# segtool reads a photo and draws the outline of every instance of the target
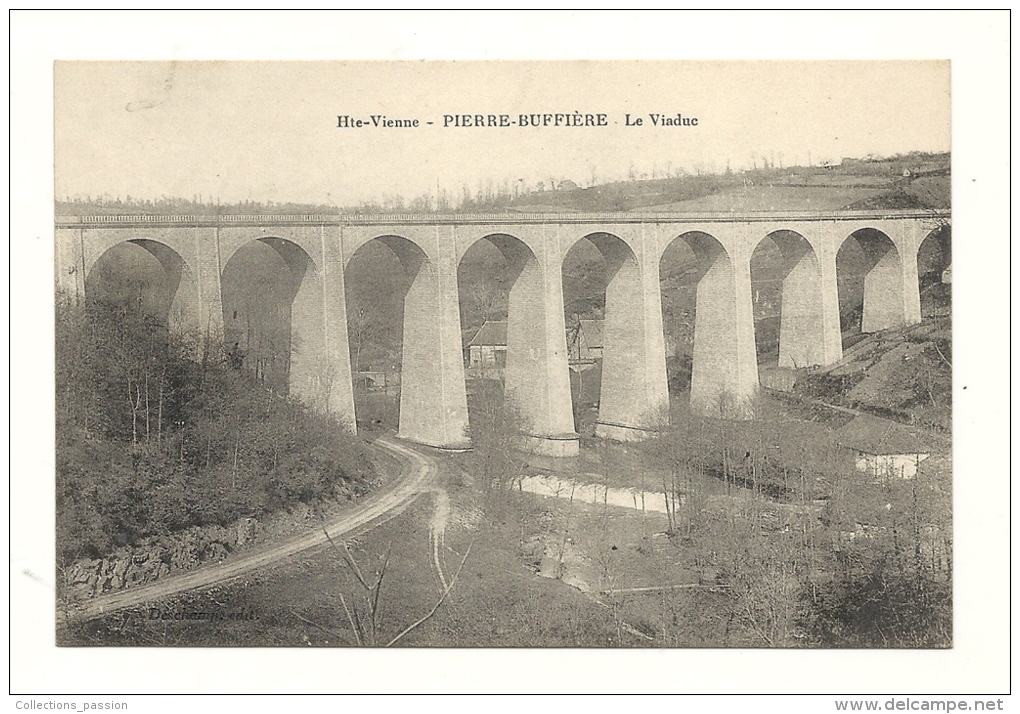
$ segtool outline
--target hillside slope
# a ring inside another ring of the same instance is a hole
[[[925,317],[919,325],[864,335],[844,334],[844,358],[834,365],[804,372],[796,382],[795,392],[810,398],[908,422],[931,425],[945,431],[952,430],[952,342],[949,286],[936,284],[929,287],[921,294]]]

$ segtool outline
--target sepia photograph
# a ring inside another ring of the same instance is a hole
[[[51,125],[44,126],[53,180],[34,251],[45,245],[33,315],[53,329],[42,342],[36,400],[49,423],[30,474],[35,495],[12,520],[12,573],[41,608],[32,621],[54,662],[122,662],[116,691],[149,661],[148,691],[164,662],[203,662],[202,691],[219,691],[218,667],[297,682],[337,666],[413,661],[469,673],[486,657],[509,665],[477,682],[513,681],[512,690],[586,690],[718,692],[744,661],[762,664],[736,691],[863,691],[897,671],[924,683],[976,643],[974,618],[1009,618],[973,596],[1007,567],[1002,549],[983,551],[992,524],[1008,523],[1008,477],[976,460],[974,398],[1002,399],[981,386],[973,354],[991,319],[970,294],[978,252],[1009,240],[974,224],[973,132],[960,144],[958,104],[975,89],[956,50],[886,53],[871,44],[838,58],[726,50],[668,58],[602,51],[485,53],[236,50],[208,53],[170,48],[151,51],[57,52],[47,63]],[[252,15],[294,27],[318,17],[379,38],[381,13]],[[416,13],[395,27],[437,28],[456,17],[469,37],[472,13]],[[314,691],[403,691],[379,672]],[[614,15],[500,13],[509,24],[546,17],[601,26]],[[36,502],[49,512],[30,548],[13,545]],[[833,26],[826,14],[763,14],[777,30],[787,16]],[[702,659],[713,672],[702,689],[688,663]],[[641,650],[649,670],[623,665],[624,650]],[[190,39],[245,16],[223,12]],[[963,282],[954,311],[954,256]]]
[[[55,67],[55,192],[58,644],[81,646],[800,647],[943,648],[952,646],[952,299],[949,63],[933,62],[546,62],[518,63],[58,62]]]

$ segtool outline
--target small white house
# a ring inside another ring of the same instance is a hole
[[[911,479],[916,475],[920,462],[928,458],[929,454],[920,453],[908,454],[872,454],[865,452],[858,452],[856,463],[858,470],[870,473],[880,478],[901,478],[905,480]]]
[[[507,339],[507,321],[486,321],[474,336],[468,343],[468,367],[504,367],[506,363]]]
[[[838,435],[839,442],[854,453],[856,468],[879,479],[911,479],[915,477],[920,464],[934,452],[931,442],[919,428],[867,415],[859,415],[839,430]]]
[[[505,367],[507,350],[507,321],[486,321],[467,344],[466,355],[466,366],[470,368]],[[567,328],[568,360],[571,367],[589,367],[602,358],[603,344],[603,320],[581,320]]]

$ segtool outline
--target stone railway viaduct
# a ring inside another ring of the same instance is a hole
[[[528,437],[536,451],[558,456],[578,453],[572,413],[562,291],[562,264],[567,251],[577,242],[588,238],[606,259],[607,277],[602,386],[597,431],[601,436],[634,440],[663,424],[668,402],[659,272],[661,255],[674,240],[687,242],[698,262],[691,405],[697,411],[718,416],[741,416],[759,389],[749,261],[757,245],[771,237],[784,262],[779,366],[801,367],[834,364],[842,355],[836,257],[845,240],[857,239],[866,258],[862,331],[871,332],[920,322],[918,251],[926,237],[948,238],[948,211],[879,211],[683,214],[673,213],[377,215],[366,216],[160,215],[57,217],[55,271],[58,289],[79,298],[87,293],[93,268],[108,250],[127,241],[143,247],[159,261],[174,286],[170,310],[183,318],[177,323],[215,341],[224,335],[224,272],[237,252],[255,240],[272,247],[285,262],[293,279],[292,350],[289,376],[291,393],[354,424],[355,416],[345,299],[345,269],[358,248],[376,239],[391,247],[412,279],[405,298],[399,436],[444,449],[466,447],[468,418],[462,352],[457,271],[464,253],[477,241],[487,240],[502,252],[516,277],[510,290],[505,385],[530,425]]]

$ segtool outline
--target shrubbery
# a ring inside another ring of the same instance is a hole
[[[952,583],[946,580],[917,579],[913,574],[902,572],[887,559],[876,560],[871,569],[853,578],[843,578],[834,582],[832,588],[821,592],[810,610],[808,629],[820,645],[831,647],[888,648],[946,648],[952,646]]]
[[[952,645],[952,582],[953,562],[951,470],[947,461],[935,456],[921,464],[915,479],[889,479],[877,484],[872,476],[857,472],[847,474],[835,484],[820,522],[830,536],[827,567],[832,576],[829,586],[815,593],[806,629],[821,645],[848,647],[947,647]]]
[[[509,395],[504,396],[502,384],[493,380],[478,380],[471,401],[472,409],[469,435],[473,445],[471,460],[478,473],[484,476],[491,488],[499,490],[516,487],[523,475],[525,464],[521,434],[527,431],[527,423]]]
[[[56,323],[57,525],[58,556],[63,561],[81,556],[97,557],[150,535],[171,533],[195,525],[220,524],[323,498],[350,497],[367,489],[375,473],[363,445],[337,422],[265,387],[214,353],[198,351],[198,341],[170,335],[164,325],[126,309],[94,304],[83,306],[59,304]]]
[[[728,422],[699,418],[681,409],[668,429],[642,446],[654,468],[666,475],[661,486],[674,511],[666,514],[680,552],[695,564],[708,563],[718,569],[718,582],[727,588],[729,616],[745,625],[766,646],[881,647],[948,647],[952,645],[952,481],[949,461],[936,455],[921,463],[916,478],[876,480],[874,475],[856,470],[851,453],[826,437],[825,427],[771,417],[763,421]],[[739,490],[737,499],[706,498],[704,476],[712,476]]]

